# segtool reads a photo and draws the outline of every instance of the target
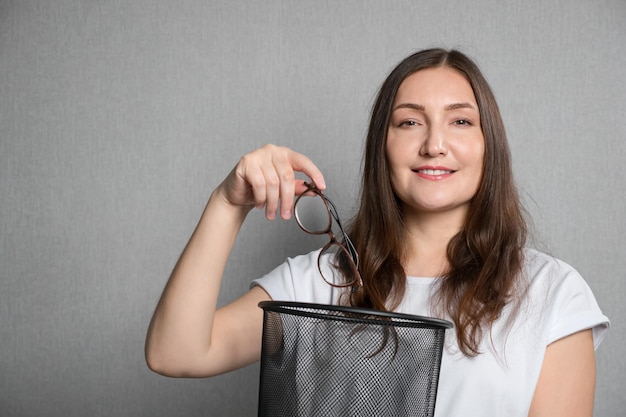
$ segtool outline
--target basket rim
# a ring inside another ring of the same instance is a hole
[[[295,315],[306,316],[336,320],[340,320],[345,319],[339,316],[330,316],[324,313],[298,310],[298,308],[304,308],[310,310],[322,310],[346,313],[360,314],[378,317],[385,319],[400,319],[407,323],[418,324],[447,329],[453,328],[453,324],[447,320],[411,314],[394,312],[382,311],[369,308],[337,305],[314,303],[283,301],[267,300],[259,302],[258,306],[265,311],[270,311]],[[392,325],[402,325],[402,322],[396,322]]]

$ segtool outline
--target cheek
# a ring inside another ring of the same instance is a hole
[[[389,179],[389,183],[395,194],[399,180],[399,164],[398,155],[388,145],[386,148],[386,154],[387,168]]]
[[[463,165],[467,168],[467,178],[466,176],[467,186],[472,188],[477,191],[482,181],[484,158],[484,142],[475,141],[474,143],[468,143],[461,152]]]
[[[393,145],[393,141],[388,140],[385,147],[385,155],[387,162],[389,172],[392,174],[394,173],[394,170],[398,163],[395,148]]]
[[[481,149],[481,151],[476,153],[474,157],[474,163],[477,169],[482,176],[483,167],[484,163],[484,150]]]
[[[465,163],[472,166],[477,170],[479,170],[482,174],[482,170],[485,150],[484,147],[484,142],[482,138],[472,143],[468,143],[463,152]]]
[[[387,156],[389,181],[395,193],[399,185],[406,181],[407,170],[402,168],[407,166],[401,159],[400,154],[396,153],[390,153],[388,152]]]
[[[482,178],[484,162],[485,154],[484,144],[483,142],[480,148],[480,150],[477,155],[477,164],[480,175]]]
[[[475,192],[477,192],[481,185],[484,173],[484,152],[480,152],[482,153],[477,154],[475,162],[475,172],[476,172],[475,176],[476,188]]]
[[[411,149],[408,149],[405,143],[399,138],[388,138],[385,148],[387,160],[388,162],[390,171],[398,167],[408,164],[409,157],[407,156],[411,153]]]

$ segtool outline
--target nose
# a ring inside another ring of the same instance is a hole
[[[436,126],[431,125],[428,130],[426,134],[425,139],[420,149],[420,156],[429,156],[433,157],[440,156],[445,156],[448,151],[447,143],[445,138],[445,134],[442,129]]]

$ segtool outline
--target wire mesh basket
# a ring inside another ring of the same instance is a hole
[[[342,306],[272,301],[265,301],[258,304],[264,311],[263,335],[259,397],[259,416],[307,416],[360,416],[418,416],[431,417],[434,413],[445,331],[453,325],[448,321],[418,316]]]

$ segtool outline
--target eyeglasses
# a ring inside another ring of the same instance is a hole
[[[297,224],[305,232],[312,235],[321,235],[328,234],[329,242],[322,248],[318,257],[318,269],[325,282],[334,287],[352,287],[353,292],[363,284],[358,268],[358,255],[355,247],[344,230],[333,202],[312,183],[304,182],[307,187],[306,191],[299,195],[294,204],[294,213]],[[343,253],[353,270],[351,276],[345,277],[345,281],[336,283],[324,274],[321,264],[322,256],[329,253]],[[337,240],[332,230],[332,222],[333,218],[341,232],[343,244]]]

